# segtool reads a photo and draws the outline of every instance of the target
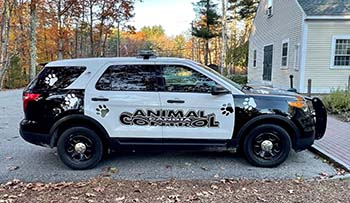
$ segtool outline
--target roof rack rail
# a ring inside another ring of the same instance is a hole
[[[142,58],[146,60],[151,58],[155,58],[157,57],[155,52],[152,50],[140,50],[138,53],[137,58]]]

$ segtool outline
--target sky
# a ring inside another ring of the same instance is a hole
[[[167,35],[170,36],[175,36],[183,33],[190,30],[191,26],[190,24],[195,18],[195,14],[193,10],[192,2],[195,2],[195,0],[143,0],[143,2],[137,2],[135,5],[135,17],[130,21],[136,28],[138,30],[144,26],[160,25],[164,28]]]

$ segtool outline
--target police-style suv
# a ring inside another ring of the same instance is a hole
[[[109,149],[119,149],[145,147],[152,149],[158,146],[197,147],[223,147],[229,149],[242,149],[247,160],[253,165],[265,167],[277,166],[286,160],[291,149],[298,151],[304,150],[313,144],[314,140],[322,138],[325,132],[327,116],[322,102],[316,98],[307,98],[287,92],[265,88],[242,87],[222,76],[216,72],[198,63],[189,60],[176,58],[160,58],[145,55],[141,57],[129,58],[101,58],[65,60],[48,63],[36,78],[28,85],[23,94],[23,102],[25,117],[20,124],[20,135],[30,143],[48,147],[57,147],[59,156],[63,163],[73,169],[87,169],[96,166]]]

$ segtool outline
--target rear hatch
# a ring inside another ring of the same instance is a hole
[[[48,111],[52,111],[53,105],[57,106],[58,100],[63,100],[56,96],[55,95],[63,94],[69,90],[65,89],[72,84],[86,69],[86,67],[72,66],[67,67],[64,66],[60,67],[45,67],[29,85],[24,89],[23,96],[23,107],[26,118],[31,120],[44,119],[45,116],[47,116]]]

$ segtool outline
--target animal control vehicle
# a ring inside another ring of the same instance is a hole
[[[48,63],[38,75],[23,91],[23,104],[25,117],[20,124],[20,135],[27,141],[34,144],[52,148],[56,147],[60,158],[64,164],[73,169],[88,169],[96,166],[110,149],[136,149],[140,147],[152,149],[156,147],[198,148],[217,147],[228,149],[240,149],[251,164],[263,167],[274,167],[284,162],[292,149],[298,151],[306,149],[312,145],[315,139],[321,139],[325,133],[327,118],[324,106],[319,98],[307,98],[300,95],[284,91],[265,88],[242,87],[208,68],[191,60],[175,58],[159,58],[149,54],[144,54],[138,57],[124,58],[98,58],[65,60]]]

